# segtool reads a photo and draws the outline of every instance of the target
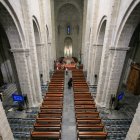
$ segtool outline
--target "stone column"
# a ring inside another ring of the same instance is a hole
[[[97,105],[102,106],[101,102],[103,94],[107,91],[104,90],[105,83],[107,82],[106,79],[107,70],[108,66],[107,68],[109,53],[109,47],[114,43],[110,42],[115,39],[113,39],[116,28],[117,15],[119,11],[119,5],[121,1],[119,0],[115,1],[117,0],[112,0],[110,4],[110,12],[109,10],[106,26],[104,38],[104,40],[102,54],[100,69],[99,76],[97,91],[96,102]]]
[[[87,73],[87,81],[89,81],[90,73],[90,58],[91,54],[90,50],[91,52],[91,47],[89,41],[86,46],[87,48],[87,54],[85,59],[86,59],[85,63],[86,61]]]
[[[50,49],[51,47],[51,43],[49,43],[51,42],[47,43],[46,50],[46,66],[47,72],[46,70],[47,76],[47,80],[49,83],[50,79],[50,71],[52,68],[51,63],[52,57]]]
[[[27,61],[29,73],[31,86],[33,98],[34,103],[34,107],[35,106],[41,105],[40,104],[42,101],[42,96],[39,95],[41,94],[36,94],[35,90],[34,79],[32,72],[33,71],[31,65],[32,67],[32,64],[30,56],[27,52],[26,55]]]
[[[9,123],[6,116],[5,111],[3,108],[2,103],[0,100],[0,140],[2,137],[2,140],[14,140],[14,139],[11,129],[9,125]]]
[[[94,44],[93,47],[93,51],[92,49],[93,53],[93,56],[91,64],[92,70],[91,68],[92,72],[90,78],[90,83],[93,84],[98,84],[96,83],[95,82],[95,76],[94,76],[96,73],[97,77],[97,81],[99,77],[100,64],[101,64],[102,51],[103,45],[98,44]]]
[[[11,49],[11,50],[13,53],[16,67],[19,80],[21,90],[22,94],[25,94],[26,96],[26,93],[29,101],[29,107],[34,107],[36,103],[36,101],[34,104],[34,98],[32,89],[33,87],[32,88],[31,83],[30,74],[33,74],[29,72],[31,71],[30,70],[28,67],[28,66],[30,67],[30,65],[28,65],[28,60],[27,59],[26,54],[29,50],[28,49],[24,49],[20,48],[21,49]]]
[[[52,42],[48,42],[48,44],[49,52],[48,50],[49,55],[48,53],[49,59],[49,67],[51,68],[49,68],[52,72],[54,69],[54,62],[55,58],[54,60],[53,49],[51,43]]]
[[[87,62],[88,50],[87,45],[84,49],[84,63],[83,67],[84,71],[87,71]]]
[[[91,73],[90,80],[90,85],[93,85],[94,84],[93,79],[94,66],[95,54],[96,45],[93,44],[92,47],[92,52],[91,65],[91,71],[90,69]]]
[[[40,74],[43,74],[43,84],[46,84],[47,80],[47,73],[46,66],[47,64],[46,60],[47,62],[46,55],[46,51],[47,51],[45,47],[45,43],[38,43],[37,45],[36,43],[37,49],[37,53],[41,53],[37,56],[40,57],[38,59],[38,63],[40,64],[38,64],[40,72]]]
[[[125,139],[126,140],[139,140],[138,137],[140,137],[140,102],[138,105],[138,109],[137,107],[136,112],[134,116],[133,120],[131,124],[128,133],[127,131],[127,135]]]
[[[43,74],[43,70],[42,57],[42,48],[43,44],[41,43],[36,43],[36,47],[37,57],[38,62],[39,72],[41,74]]]
[[[114,49],[110,49],[109,52],[109,56],[107,57],[109,57],[107,62],[106,63],[107,68],[106,69],[106,73],[105,77],[104,86],[102,88],[102,94],[101,95],[99,94],[97,98],[98,98],[98,103],[100,103],[100,106],[105,107],[104,102],[105,104],[104,99],[105,101],[106,91],[108,84],[110,74],[112,63],[112,62],[114,55],[115,52]]]
[[[115,51],[111,53],[109,59],[107,67],[106,78],[105,82],[104,91],[102,96],[102,100],[101,101],[104,107],[109,108],[109,103],[111,98],[111,94],[117,94],[117,91],[118,89],[121,76],[121,75],[123,68],[126,55],[126,50],[127,52],[128,48],[110,48],[111,51]],[[113,58],[112,56],[113,53]]]

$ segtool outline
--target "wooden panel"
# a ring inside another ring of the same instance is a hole
[[[127,83],[127,90],[136,95],[139,95],[140,93],[140,85],[139,87],[140,83],[140,66],[135,64],[136,65],[132,65],[131,68],[128,78]]]

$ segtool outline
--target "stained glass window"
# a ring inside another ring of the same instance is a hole
[[[67,34],[70,35],[70,25],[68,25],[67,28]]]

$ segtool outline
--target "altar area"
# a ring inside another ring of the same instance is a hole
[[[69,70],[76,69],[76,64],[77,64],[72,57],[64,57],[62,61],[58,61],[57,59],[56,66],[57,70],[63,70],[67,68]]]

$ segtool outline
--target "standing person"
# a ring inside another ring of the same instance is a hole
[[[3,95],[1,91],[0,93],[0,97],[1,103],[3,100],[3,96],[2,98]]]
[[[66,70],[66,75],[68,75],[68,70],[66,66],[65,72]]]
[[[27,95],[22,96],[24,97],[24,103],[26,106],[27,109],[28,105],[28,100]]]
[[[43,74],[40,74],[40,80],[42,86],[43,84]]]
[[[97,85],[97,74],[94,75],[95,79],[94,84]]]
[[[68,88],[70,89],[72,86],[72,78],[70,78],[68,82]]]

